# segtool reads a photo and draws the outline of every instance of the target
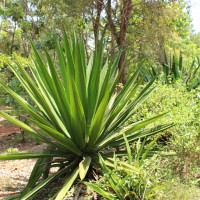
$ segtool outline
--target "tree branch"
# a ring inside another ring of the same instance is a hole
[[[106,11],[107,15],[108,22],[111,32],[112,35],[116,41],[116,42],[119,48],[120,46],[120,41],[119,36],[116,30],[116,28],[113,21],[112,16],[111,0],[108,0],[107,3]]]

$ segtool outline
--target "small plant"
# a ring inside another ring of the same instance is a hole
[[[187,89],[189,91],[193,89],[196,89],[200,84],[200,61],[199,57],[194,58],[192,61],[187,61],[181,53],[178,57],[176,54],[169,55],[168,56],[166,52],[164,52],[164,61],[160,67],[160,65],[153,62],[149,59],[145,58],[145,57],[140,59],[139,66],[142,66],[140,71],[141,75],[145,76],[145,81],[148,81],[147,82],[151,80],[156,76],[161,75],[162,81],[165,84],[173,84],[177,82],[178,81],[182,81],[182,82]]]
[[[8,148],[6,152],[9,154],[14,154],[18,153],[19,150],[16,148],[9,148],[9,150]]]
[[[137,78],[140,70],[138,68],[120,91],[116,91],[116,87],[119,81],[120,73],[117,68],[120,57],[120,53],[112,64],[103,56],[104,46],[102,41],[91,56],[88,63],[86,62],[85,49],[83,40],[79,39],[74,35],[70,40],[64,32],[63,43],[56,41],[57,60],[53,61],[48,52],[44,50],[46,58],[42,57],[40,53],[33,47],[34,55],[33,63],[28,71],[18,62],[10,65],[12,70],[30,97],[32,104],[27,100],[16,93],[3,83],[1,85],[24,109],[30,117],[29,118],[30,126],[9,115],[0,111],[1,116],[48,144],[48,147],[41,153],[27,153],[7,155],[1,155],[0,160],[38,158],[27,185],[19,196],[20,199],[29,199],[38,193],[41,189],[57,179],[63,179],[63,184],[58,192],[55,196],[56,200],[62,200],[70,188],[78,177],[82,180],[91,173],[92,169],[99,169],[99,163],[98,159],[99,154],[103,155],[105,160],[111,159],[116,148],[120,150],[115,154],[120,157],[124,155],[124,149],[125,145],[124,136],[125,135],[129,143],[148,136],[153,135],[170,127],[172,124],[161,125],[156,127],[143,129],[148,125],[164,116],[163,114],[141,121],[127,122],[134,114],[136,109],[154,90],[153,84],[155,79],[151,81],[133,98],[143,78]],[[57,166],[60,169],[55,173],[49,174],[50,169]]]
[[[113,200],[117,199],[122,200],[137,200],[154,199],[159,196],[163,196],[161,194],[170,184],[162,183],[160,179],[163,177],[156,175],[158,166],[153,165],[148,163],[156,161],[156,157],[149,159],[145,159],[147,155],[149,150],[144,151],[143,145],[137,150],[139,150],[135,156],[137,159],[130,163],[127,163],[118,159],[114,156],[114,169],[109,169],[110,164],[104,161],[101,156],[100,159],[101,168],[103,172],[103,176],[96,182],[84,182],[88,187],[92,189],[96,192],[101,196],[107,199]]]

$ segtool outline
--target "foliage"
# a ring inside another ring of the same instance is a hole
[[[181,79],[184,83],[185,81],[186,86],[188,89],[189,90],[197,88],[200,84],[200,62],[199,57],[198,57],[191,62],[191,64],[189,64],[185,61],[183,55],[182,57],[181,53],[179,57],[175,55],[170,55],[169,58],[165,52],[165,62],[163,65],[163,71],[165,75],[165,82],[168,83],[172,83],[179,79]]]
[[[141,75],[145,75],[145,79],[147,82],[154,78],[156,76],[161,75],[162,81],[165,84],[173,84],[177,81],[182,81],[183,85],[184,84],[188,91],[189,91],[196,88],[200,85],[200,62],[199,57],[197,57],[193,59],[187,59],[186,56],[181,53],[178,57],[177,54],[168,54],[164,52],[165,61],[162,63],[162,67],[159,63],[156,63],[150,59],[146,57],[144,57],[138,58],[137,64],[138,66],[142,66],[141,69]]]
[[[200,189],[197,187],[193,185],[189,186],[182,183],[175,183],[171,185],[171,187],[167,188],[169,189],[165,191],[165,193],[164,197],[161,197],[156,200],[163,200],[167,199],[174,200],[198,200],[200,197]]]
[[[142,130],[147,125],[163,117],[163,114],[141,121],[137,121],[127,124],[126,122],[134,113],[136,108],[150,95],[154,88],[152,88],[153,80],[146,85],[135,98],[131,98],[144,78],[137,79],[139,68],[124,86],[122,90],[118,92],[115,90],[119,80],[120,73],[116,70],[120,55],[118,56],[113,64],[107,61],[103,62],[103,43],[100,43],[93,55],[92,55],[88,64],[86,64],[83,41],[76,38],[76,36],[69,40],[64,33],[64,42],[62,46],[57,40],[57,56],[59,60],[59,69],[46,51],[46,62],[33,46],[34,54],[33,65],[30,66],[31,76],[17,60],[17,65],[11,65],[11,69],[15,74],[23,87],[31,98],[35,105],[34,106],[1,82],[2,87],[23,107],[30,116],[29,119],[33,126],[29,126],[5,113],[0,112],[1,116],[25,130],[41,139],[49,145],[43,153],[28,153],[12,155],[4,155],[0,156],[0,160],[14,159],[38,158],[27,185],[22,193],[20,198],[27,199],[34,195],[46,185],[60,177],[64,178],[63,186],[56,196],[56,199],[63,199],[65,195],[79,175],[81,180],[84,179],[90,169],[98,165],[98,153],[103,154],[104,159],[112,158],[114,148],[119,148],[118,154],[123,155],[125,142],[124,135],[126,135],[128,142],[132,142],[140,138],[155,134],[170,127],[171,125],[162,125],[149,129]],[[60,171],[48,176],[49,169],[56,166],[60,167]],[[37,184],[42,174],[46,174],[43,181]],[[33,127],[38,127],[40,131],[34,129]]]
[[[0,3],[0,10],[1,18],[3,24],[0,34],[0,38],[3,42],[3,44],[5,43],[4,39],[6,39],[6,47],[4,45],[1,49],[4,51],[1,53],[6,53],[11,54],[15,51],[17,51],[19,50],[21,46],[20,43],[22,42],[21,37],[21,29],[17,27],[17,23],[18,25],[22,19],[24,15],[24,11],[22,7],[22,3],[21,2],[17,0],[15,1],[9,1],[11,0],[4,2]],[[5,37],[6,34],[6,38]]]
[[[184,39],[187,38],[190,33],[190,24],[191,20],[189,15],[189,11],[185,0],[179,1],[141,1],[133,7],[133,11],[134,15],[130,20],[129,32],[132,34],[128,34],[128,43],[132,44],[127,47],[128,51],[128,58],[131,59],[131,57],[137,58],[143,56],[144,56],[160,63],[162,63],[164,59],[162,52],[164,51],[164,48],[169,47],[183,50],[185,48],[180,48],[177,44],[175,48],[176,41],[181,40],[185,45]],[[136,61],[134,59],[132,62]]]
[[[195,45],[196,43],[196,45],[199,50],[200,46],[200,33],[194,33],[196,34],[192,34],[191,36],[191,40]]]
[[[125,160],[130,163],[134,160],[134,164],[143,174],[128,173],[125,169],[109,169],[109,174],[114,177],[121,175],[130,180],[137,179],[137,183],[133,182],[136,189],[146,196],[146,189],[154,192],[152,185],[159,184],[160,176],[154,176],[145,168],[152,167],[141,161],[142,155],[138,156],[138,145],[147,149],[149,141],[155,141],[153,137],[143,138],[163,130],[165,134],[157,142],[157,149],[177,152],[177,156],[163,159],[159,166],[173,179],[171,173],[178,174],[184,179],[192,179],[192,183],[197,183],[194,177],[198,174],[200,144],[199,135],[199,82],[199,58],[195,57],[200,53],[199,34],[190,35],[190,15],[186,0],[153,1],[133,0],[122,1],[102,0],[53,0],[38,1],[32,0],[7,0],[0,2],[0,54],[0,78],[0,105],[6,105],[13,106],[16,110],[13,115],[21,115],[23,106],[30,119],[29,126],[3,113],[0,114],[39,139],[44,140],[48,145],[47,149],[41,154],[26,154],[18,155],[11,151],[10,159],[34,157],[38,159],[28,184],[21,196],[28,198],[56,179],[62,178],[63,187],[58,194],[57,199],[64,195],[77,178],[79,173],[81,179],[90,176],[91,170],[99,168],[98,155],[102,155],[103,159],[113,167],[113,154],[115,150],[119,160]],[[54,39],[60,40],[63,36],[62,32],[63,26],[71,33],[75,28],[83,37],[87,48],[84,47],[83,42],[73,38],[69,42],[66,36],[62,45]],[[121,66],[125,66],[124,73],[133,74],[128,82],[123,87],[119,83],[119,75],[124,72],[116,70]],[[168,110],[172,111],[160,120],[164,123],[176,122],[176,126],[166,131],[167,125],[159,126],[156,120],[161,118]],[[161,77],[156,91],[147,102],[142,103],[154,89],[155,79],[161,72]],[[28,57],[31,52],[30,39],[33,43],[35,56],[33,62],[20,56]],[[101,36],[105,36],[108,44],[105,51],[102,44],[95,43]],[[98,184],[106,185],[110,184],[106,174]],[[50,167],[61,167],[55,174],[49,174]],[[162,56],[164,48],[175,54]],[[97,49],[89,60],[90,50],[96,45]],[[103,52],[111,54],[109,61],[103,56]],[[127,155],[125,148],[130,141],[130,148],[126,149],[132,154]],[[121,59],[118,53],[119,49],[123,49]],[[146,81],[148,86],[138,86]],[[137,144],[133,142],[143,137]],[[182,55],[176,55],[181,49]],[[130,188],[122,189],[122,193]],[[147,188],[142,186],[147,182]],[[13,63],[13,57],[17,61]],[[8,158],[2,155],[2,159]],[[168,199],[174,199],[169,195]],[[156,169],[151,172],[157,173]],[[38,53],[36,49],[42,50]],[[48,54],[44,48],[48,49]],[[163,68],[159,66],[163,63]]]
[[[149,118],[153,115],[171,110],[162,120],[164,124],[164,122],[169,122],[173,121],[176,125],[166,131],[164,135],[159,139],[158,147],[159,147],[168,151],[175,151],[178,155],[174,157],[165,158],[169,161],[163,166],[168,167],[173,169],[174,174],[179,174],[182,178],[194,180],[199,168],[198,168],[200,160],[199,159],[199,150],[200,142],[199,131],[200,133],[199,124],[199,88],[188,92],[185,87],[185,83],[180,80],[170,85],[160,84],[155,93],[142,106],[137,115],[137,120]],[[161,79],[162,82],[162,76]]]
[[[0,1],[0,27],[1,25],[0,34],[0,52],[6,54],[10,55],[14,52],[26,57],[30,56],[30,50],[31,50],[29,40],[36,41],[40,40],[41,45],[53,42],[52,38],[53,38],[55,34],[61,34],[61,30],[64,24],[68,31],[73,31],[72,27],[80,27],[84,25],[84,21],[83,15],[86,11],[85,6],[86,4],[90,5],[90,0],[78,1],[57,1],[47,0],[43,1],[27,0],[8,0],[4,1]]]
[[[103,173],[101,179],[96,182],[85,182],[85,184],[99,194],[107,199],[118,199],[122,200],[127,199],[135,200],[144,199],[154,199],[158,197],[163,197],[163,189],[167,188],[169,184],[164,183],[163,179],[165,175],[162,172],[155,163],[158,163],[159,158],[155,155],[149,159],[145,159],[148,155],[149,151],[158,138],[157,137],[154,141],[147,145],[146,150],[144,147],[144,140],[142,144],[140,144],[140,139],[136,144],[136,150],[134,155],[129,151],[130,147],[128,143],[126,145],[128,157],[129,158],[126,164],[114,155],[114,169],[111,170],[108,163],[104,161],[102,157],[100,157],[100,162]],[[134,161],[131,160],[134,159]]]
[[[8,150],[7,148],[7,153],[10,154],[14,154],[18,153],[19,150],[16,148],[9,148]]]
[[[2,82],[7,85],[14,91],[18,94],[25,97],[27,95],[25,91],[22,87],[19,81],[15,76],[13,72],[9,69],[9,65],[12,61],[12,59],[14,59],[19,60],[23,67],[25,68],[29,66],[29,60],[18,55],[14,53],[12,58],[4,54],[0,54],[0,76],[1,82]],[[16,101],[9,95],[4,91],[3,90],[3,89],[0,85],[0,87],[1,95],[0,93],[1,98],[0,105],[13,106],[16,110],[18,106],[18,105]]]
[[[4,54],[0,54],[0,76],[1,82],[5,83],[6,85],[9,82],[11,74],[11,72],[12,71],[8,70],[8,63],[9,63],[11,59],[5,55]],[[1,96],[0,105],[4,105],[6,104],[8,95],[6,95],[6,94],[3,90],[1,86],[0,85]]]
[[[102,36],[106,36],[109,44],[107,50],[115,57],[119,49],[124,49],[121,59],[122,66],[128,67],[134,63],[136,58],[144,55],[161,63],[164,59],[162,54],[164,46],[166,47],[190,51],[191,49],[187,49],[188,41],[188,37],[190,33],[190,18],[188,4],[186,0],[171,1],[154,1],[132,0],[122,1],[116,0],[115,2],[102,0],[73,0],[75,1],[53,0],[38,1],[32,0],[8,0],[0,2],[0,21],[1,25],[0,36],[0,40],[1,52],[9,55],[14,52],[27,57],[30,55],[30,46],[29,41],[31,40],[36,43],[37,47],[44,46],[50,48],[56,48],[52,44],[54,37],[61,36],[61,32],[63,25],[71,33],[75,27],[76,30],[84,35],[84,40],[87,44],[99,39]]]

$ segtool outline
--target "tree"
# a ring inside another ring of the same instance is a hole
[[[115,56],[116,48],[122,50],[122,56],[119,65],[119,69],[124,69],[121,78],[121,82],[124,82],[127,69],[131,62],[133,62],[133,58],[144,56],[151,58],[154,60],[162,63],[163,57],[164,47],[170,44],[169,41],[175,40],[178,38],[186,38],[190,33],[190,19],[185,0],[177,1],[160,1],[162,0],[153,1],[137,0],[131,1],[127,0],[119,1],[103,0],[94,1],[94,6],[90,8],[94,11],[90,17],[93,24],[95,39],[96,41],[99,36],[104,36],[106,31],[111,43],[111,50]]]
[[[22,17],[14,21],[14,12],[10,18],[4,14],[4,18],[13,26],[13,22],[17,22],[17,27],[21,29],[22,37],[23,55],[28,56],[30,52],[30,46],[28,42],[29,40],[37,41],[36,45],[38,48],[46,46],[50,49],[56,48],[53,42],[56,37],[62,37],[61,31],[64,27],[71,33],[74,29],[83,35],[85,43],[89,44],[92,48],[96,42],[102,37],[106,37],[108,42],[108,50],[114,58],[120,49],[122,53],[118,68],[122,71],[121,82],[125,82],[128,67],[134,63],[133,59],[145,56],[159,62],[163,61],[163,50],[165,46],[172,46],[177,48],[176,41],[182,38],[187,38],[190,33],[190,20],[187,8],[186,0],[181,0],[177,1],[171,0],[166,1],[160,0],[153,1],[141,0],[73,0],[54,0],[44,0],[40,1],[32,0],[11,0],[8,2],[17,2],[23,12]],[[2,34],[5,36],[6,31]]]
[[[112,37],[115,39],[117,45],[119,50],[120,50],[121,48],[122,52],[118,67],[120,69],[118,70],[123,70],[121,77],[121,82],[124,83],[125,81],[126,66],[124,66],[125,62],[126,52],[126,36],[130,18],[131,13],[132,9],[132,0],[123,0],[121,4],[117,5],[120,2],[116,2],[116,9],[119,5],[120,13],[120,15],[119,20],[120,18],[119,28],[118,26],[119,30],[118,32],[117,29],[115,22],[114,24],[114,19],[112,13],[113,13],[111,4],[111,0],[108,0],[106,10],[108,22]]]
[[[35,34],[36,30],[35,29],[37,21],[34,18],[34,8],[32,3],[31,0],[7,0],[9,1],[5,1],[0,4],[1,26],[1,35],[6,35],[7,45],[2,49],[4,49],[2,53],[12,54],[14,51],[27,57],[29,55],[30,51],[30,44],[28,44],[28,41],[35,39]],[[10,46],[10,52],[6,51],[7,46]],[[0,38],[3,40],[4,38],[5,37]]]
[[[191,40],[195,45],[196,43],[197,48],[200,48],[200,33],[194,33],[196,34],[192,34],[191,36]]]
[[[20,48],[19,41],[16,41],[15,43],[15,37],[17,33],[18,37],[19,38],[20,30],[19,28],[18,30],[18,25],[19,21],[23,18],[24,13],[20,3],[20,1],[13,1],[9,0],[11,1],[4,1],[1,5],[0,13],[2,18],[1,26],[1,37],[3,40],[4,36],[3,38],[2,36],[6,35],[9,36],[10,55],[11,54],[13,53],[13,50],[17,50]],[[6,33],[7,31],[7,34]]]
[[[186,3],[183,1],[176,1],[178,2],[170,1],[142,1],[139,5],[134,7],[133,10],[134,15],[131,19],[131,25],[129,30],[131,34],[128,35],[128,50],[129,54],[128,56],[131,63],[131,58],[137,58],[146,57],[163,64],[164,56],[163,58],[164,49],[168,46],[173,46],[179,38],[186,39],[190,33],[190,19],[189,14],[186,8]]]

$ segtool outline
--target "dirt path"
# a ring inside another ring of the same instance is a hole
[[[28,159],[30,160],[11,161],[4,161],[0,162],[0,175],[1,173],[0,182],[1,187],[0,190],[0,200],[2,197],[2,199],[13,194],[19,193],[25,186],[27,182],[34,164],[35,162],[35,160],[34,160]]]

